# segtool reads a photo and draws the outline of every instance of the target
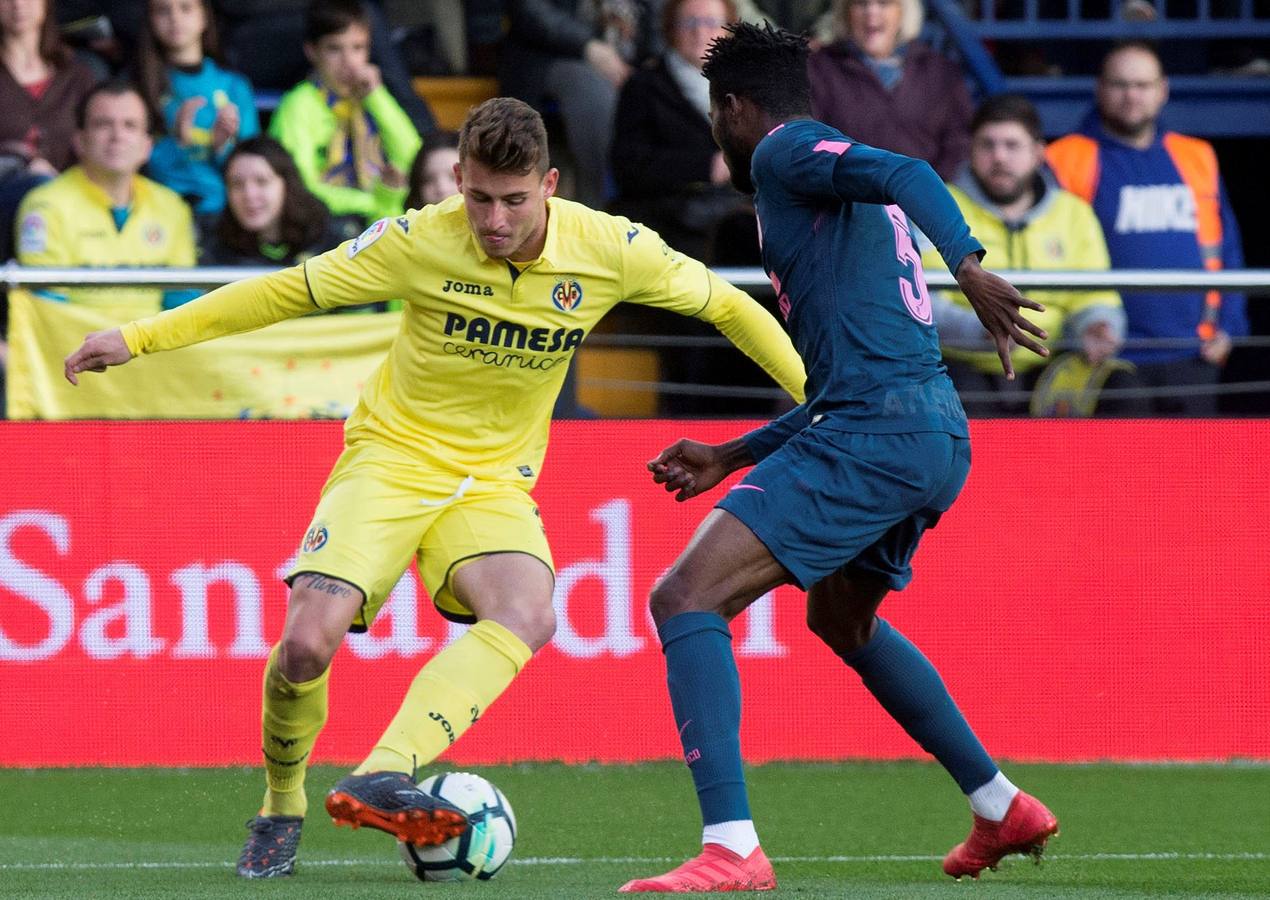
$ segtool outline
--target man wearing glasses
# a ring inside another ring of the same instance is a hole
[[[1103,62],[1096,89],[1096,107],[1087,117],[1080,131],[1049,144],[1046,157],[1063,187],[1090,203],[1104,228],[1112,268],[1201,268],[1211,271],[1244,267],[1239,230],[1222,183],[1215,153],[1209,142],[1167,130],[1160,117],[1170,92],[1158,55],[1149,43],[1131,40],[1112,49]],[[1243,293],[1196,292],[1123,293],[1128,325],[1124,358],[1133,363],[1144,384],[1164,390],[1152,403],[1156,415],[1204,416],[1217,414],[1216,386],[1231,349],[1232,339],[1249,333]],[[1215,389],[1168,397],[1170,387],[1208,385]]]

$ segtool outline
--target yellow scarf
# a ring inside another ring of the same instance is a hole
[[[1101,391],[1112,374],[1122,371],[1134,371],[1132,364],[1114,357],[1093,368],[1080,353],[1069,352],[1060,356],[1048,365],[1033,390],[1029,411],[1033,417],[1088,418],[1095,415]]]
[[[323,90],[328,107],[335,119],[335,129],[327,148],[327,165],[322,177],[325,183],[368,191],[378,182],[387,163],[376,124],[366,111],[359,100],[341,96],[327,86],[319,85]]]

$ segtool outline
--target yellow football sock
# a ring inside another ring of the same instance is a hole
[[[278,646],[274,646],[264,673],[262,712],[262,750],[265,761],[267,788],[261,811],[262,815],[304,816],[307,808],[304,784],[309,755],[327,718],[329,668],[315,679],[298,684],[287,680],[278,667]]]
[[[465,634],[430,660],[414,679],[398,712],[368,757],[356,770],[357,774],[383,770],[409,772],[434,760],[467,730],[507,687],[532,656],[530,648],[507,628],[489,619],[478,622]]]

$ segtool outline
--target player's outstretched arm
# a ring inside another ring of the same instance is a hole
[[[675,500],[681,502],[708,491],[737,469],[754,464],[754,460],[745,442],[740,438],[718,445],[711,445],[683,438],[664,450],[646,464],[655,483],[662,484],[667,492],[677,493]]]
[[[977,254],[972,253],[965,257],[955,271],[956,281],[981,322],[990,334],[1007,378],[1014,379],[1014,372],[1010,357],[1011,341],[1043,357],[1049,356],[1049,350],[1032,336],[1044,340],[1048,334],[1021,314],[1020,309],[1045,310],[1042,305],[1023,296],[1006,280],[982,268]]]
[[[653,306],[692,316],[710,323],[767,373],[799,403],[803,400],[806,375],[802,361],[781,324],[753,298],[707,269],[704,265],[669,248],[654,231],[618,217],[621,229],[617,232],[622,250],[622,296],[625,301]]]
[[[739,349],[763,369],[798,402],[803,402],[806,377],[804,365],[786,332],[772,314],[766,311],[754,298],[708,271],[707,276],[710,283],[710,301],[696,316],[712,324]]]
[[[119,330],[128,350],[135,356],[177,349],[219,337],[251,331],[287,319],[311,313],[318,308],[308,288],[308,279],[302,265],[264,275],[226,284],[193,301],[150,317],[125,324]]]
[[[73,385],[78,385],[78,373],[86,371],[104,372],[108,366],[122,365],[132,359],[133,355],[125,342],[120,327],[107,330],[90,333],[76,350],[66,357],[64,364],[64,373],[67,380]]]

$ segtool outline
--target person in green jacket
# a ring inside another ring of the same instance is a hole
[[[1102,229],[1090,205],[1059,187],[1044,165],[1044,144],[1039,116],[1030,101],[1019,95],[1001,95],[984,100],[971,121],[971,160],[948,187],[963,214],[995,265],[1005,269],[1070,270],[1108,270],[1109,258]],[[955,291],[936,298],[934,313],[945,362],[971,416],[1019,415],[1028,413],[1026,392],[1037,382],[1046,360],[1016,348],[1011,358],[1020,379],[1011,382],[1001,377],[998,357],[965,299]],[[1133,368],[1114,359],[1124,341],[1125,316],[1119,295],[1114,291],[1031,291],[1028,296],[1046,306],[1033,320],[1051,336],[1046,343],[1056,352],[1069,349],[1082,357],[1092,373],[1096,369],[1117,383],[1129,377]],[[923,241],[923,265],[938,265],[938,255]]]
[[[423,142],[410,120],[383,84],[379,69],[370,62],[370,22],[360,0],[314,0],[306,14],[304,52],[313,66],[313,74],[284,95],[270,122],[269,131],[292,155],[307,187],[337,216],[358,215],[366,222],[403,213],[407,190],[406,173]]]

